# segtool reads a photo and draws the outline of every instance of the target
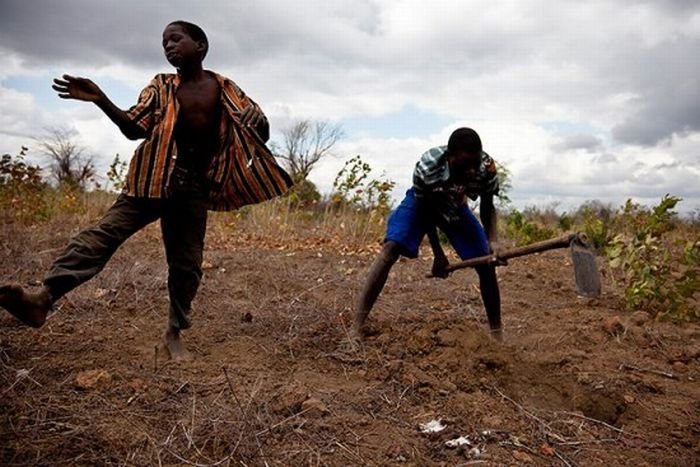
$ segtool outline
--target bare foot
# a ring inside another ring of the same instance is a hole
[[[354,353],[360,349],[362,341],[362,333],[353,326],[347,333],[345,338],[341,342],[339,349],[342,351]]]
[[[180,335],[180,331],[173,328],[169,328],[164,335],[164,346],[170,357],[173,361],[188,361],[192,359],[192,355],[185,347]]]
[[[346,343],[350,348],[355,350],[360,347],[362,341],[365,335],[364,330],[363,320],[356,319],[346,334]]]
[[[353,340],[358,341],[358,342],[362,340],[363,334],[362,329],[362,325],[356,323],[352,325],[352,326],[348,332],[348,337]]]
[[[42,288],[38,293],[27,293],[21,286],[13,284],[0,287],[0,307],[4,308],[11,314],[25,325],[35,328],[41,327],[45,322],[52,305],[51,297],[47,288]]]
[[[503,332],[502,328],[497,328],[495,329],[491,329],[490,331],[491,337],[495,340],[499,342],[503,342]]]

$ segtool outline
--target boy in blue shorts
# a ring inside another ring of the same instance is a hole
[[[493,254],[494,263],[476,267],[479,278],[481,294],[492,334],[500,341],[502,334],[499,290],[495,269],[498,260],[497,217],[493,199],[498,193],[499,187],[496,165],[493,159],[482,150],[482,143],[477,133],[469,128],[459,128],[452,133],[446,146],[433,148],[423,154],[416,165],[413,175],[413,187],[407,191],[405,198],[389,217],[384,245],[380,254],[373,263],[358,301],[353,324],[353,337],[360,339],[363,325],[386,282],[390,270],[401,255],[416,259],[422,238],[427,234],[434,254],[432,273],[435,277],[447,278],[446,268],[449,263],[439,242],[436,227],[443,231],[462,260]],[[480,216],[483,228],[467,205],[467,197],[475,201],[480,196]]]

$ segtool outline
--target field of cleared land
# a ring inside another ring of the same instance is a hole
[[[64,298],[42,330],[25,329],[7,314],[0,314],[0,463],[8,465],[419,465],[575,465],[694,466],[700,454],[700,325],[651,321],[645,313],[625,313],[620,287],[602,264],[604,294],[598,299],[580,299],[575,292],[570,261],[565,251],[554,251],[511,261],[509,266],[499,268],[506,339],[498,344],[488,336],[474,271],[457,271],[447,280],[425,279],[431,255],[397,264],[370,318],[370,334],[358,350],[344,345],[353,303],[378,244],[374,240],[363,246],[308,229],[302,233],[240,229],[214,215],[205,254],[205,277],[193,308],[194,327],[184,335],[196,359],[186,363],[170,363],[156,350],[167,314],[166,268],[157,226],[152,226],[128,241],[99,276]],[[58,219],[34,226],[2,225],[0,259],[4,281],[35,284],[72,233],[91,220]],[[440,420],[443,430],[425,433],[423,424]]]

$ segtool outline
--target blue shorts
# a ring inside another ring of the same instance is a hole
[[[406,193],[405,197],[400,204],[391,214],[388,220],[385,241],[393,241],[401,246],[403,255],[412,258],[417,258],[420,244],[427,232],[428,226],[419,218],[414,190],[410,188]],[[462,260],[488,255],[489,251],[488,240],[483,227],[476,218],[469,207],[465,205],[462,209],[460,221],[441,229],[445,234],[453,247]]]

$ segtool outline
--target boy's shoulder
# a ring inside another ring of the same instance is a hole
[[[435,146],[422,153],[419,159],[419,164],[427,164],[431,165],[443,160],[447,150],[447,146]]]
[[[177,74],[173,73],[157,73],[151,80],[148,87],[160,87],[172,84],[174,83],[177,76]]]
[[[214,73],[219,83],[225,91],[231,91],[236,94],[236,96],[240,98],[244,98],[245,94],[243,90],[230,78],[216,73]]]

